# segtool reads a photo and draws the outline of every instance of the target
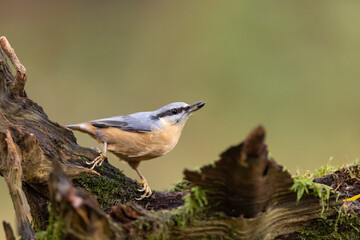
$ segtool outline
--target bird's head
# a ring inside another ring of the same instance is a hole
[[[153,116],[152,117],[157,120],[161,120],[171,125],[184,125],[193,112],[197,111],[205,105],[205,101],[200,101],[190,105],[186,103],[182,102],[177,102],[171,103],[153,112]]]

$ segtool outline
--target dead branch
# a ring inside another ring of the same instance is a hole
[[[11,61],[17,72],[14,80],[10,86],[9,93],[14,96],[19,96],[23,97],[26,96],[24,89],[26,82],[27,78],[26,75],[26,71],[25,67],[21,64],[15,53],[14,49],[11,46],[6,37],[2,36],[1,38],[0,36],[0,45],[8,57]]]

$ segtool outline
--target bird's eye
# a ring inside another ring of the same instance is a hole
[[[170,111],[174,114],[177,114],[178,110],[177,112],[177,109],[173,109]]]

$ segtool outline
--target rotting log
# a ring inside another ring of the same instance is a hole
[[[243,142],[225,151],[218,161],[203,167],[198,171],[184,170],[185,180],[176,187],[177,191],[155,192],[150,198],[139,201],[134,200],[139,184],[123,175],[120,171],[107,162],[96,171],[88,169],[85,161],[96,158],[97,153],[91,149],[78,146],[72,132],[49,119],[41,107],[29,99],[24,89],[27,78],[26,71],[5,37],[0,38],[0,173],[6,180],[15,208],[19,224],[18,232],[25,239],[35,238],[34,229],[40,239],[55,239],[56,237],[66,239],[141,239],[145,238],[162,239],[298,239],[306,233],[298,231],[325,219],[333,219],[337,228],[339,212],[345,207],[356,218],[355,203],[342,204],[342,199],[357,194],[356,179],[360,176],[357,166],[336,172],[315,180],[315,182],[325,184],[333,189],[332,193],[328,192],[330,188],[306,183],[303,188],[304,194],[291,190],[299,181],[295,179],[269,156],[265,142],[265,129],[261,126],[257,127]],[[10,225],[3,223],[9,240],[13,234]],[[6,55],[17,70],[14,77],[7,62]],[[346,218],[357,224],[356,219]]]

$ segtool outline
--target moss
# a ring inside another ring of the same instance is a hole
[[[208,203],[205,192],[201,187],[196,186],[196,187],[191,188],[190,194],[186,195],[184,198],[185,202],[184,206],[182,206],[175,210],[167,210],[159,212],[155,212],[151,214],[148,214],[146,218],[141,218],[137,220],[138,227],[141,233],[147,233],[146,235],[147,239],[169,239],[168,233],[170,228],[179,228],[180,232],[184,227],[191,225],[194,219],[199,218],[203,218],[206,216]],[[134,239],[142,239],[142,236],[135,236]]]
[[[332,158],[330,158],[329,162],[324,166],[320,168],[315,170],[314,173],[307,171],[303,174],[298,173],[297,175],[293,177],[294,181],[293,186],[289,189],[297,193],[297,201],[298,203],[304,193],[308,194],[312,194],[320,199],[320,203],[323,208],[323,212],[325,209],[325,207],[328,203],[330,196],[330,192],[336,194],[336,202],[338,199],[340,193],[335,193],[332,188],[326,185],[318,183],[313,182],[314,178],[319,178],[325,175],[333,175],[334,179],[337,178],[336,173],[339,169],[343,169],[343,175],[347,174],[349,179],[355,178],[356,180],[360,175],[360,170],[359,161],[357,158],[353,163],[344,165],[340,167],[338,166],[334,166],[330,164]]]
[[[63,219],[58,216],[51,216],[49,220],[49,224],[46,231],[41,231],[36,233],[37,239],[40,240],[60,240],[64,239],[63,233],[62,229],[64,224]]]
[[[304,178],[300,179],[294,179],[294,182],[290,190],[296,192],[297,194],[297,205],[304,193],[308,194],[312,194],[314,196],[319,198],[320,204],[322,207],[322,212],[326,211],[325,210],[325,207],[328,205],[332,188],[326,185],[318,183],[313,182],[313,180],[308,178]]]
[[[307,171],[302,175],[298,172],[296,176],[293,176],[294,182],[290,190],[297,193],[297,203],[299,202],[304,193],[312,195],[319,198],[320,204],[322,207],[322,214],[329,202],[331,192],[332,193],[336,194],[336,200],[337,202],[340,193],[335,193],[331,187],[324,184],[313,182],[314,178],[318,178],[328,174],[333,174],[341,168],[344,168],[349,174],[351,176],[358,173],[357,167],[355,169],[353,165],[358,163],[358,160],[354,161],[351,165],[344,165],[340,167],[331,165],[332,158],[330,158],[327,164],[318,169],[315,170],[314,173]]]
[[[185,211],[188,215],[192,216],[196,213],[203,210],[208,204],[208,203],[205,192],[200,186],[196,186],[192,188],[191,189],[191,194],[187,196],[184,197],[185,203],[184,208],[185,206]]]
[[[91,175],[86,175],[73,181],[89,192],[93,195],[100,205],[101,208],[106,211],[109,211],[111,207],[120,202],[124,203],[124,202],[132,200],[137,197],[136,189],[142,187],[137,184],[129,184],[124,174],[120,173],[116,173],[112,179],[104,175],[97,176]]]
[[[323,176],[327,174],[331,174],[338,170],[344,166],[335,166],[331,164],[333,157],[330,157],[330,158],[325,166],[321,166],[320,168],[315,170],[313,176],[313,178],[319,177]]]
[[[343,239],[358,239],[360,232],[360,220],[356,214],[347,210],[347,205],[343,205],[343,206],[334,210],[334,217],[328,218],[322,218],[312,222],[310,225],[298,231],[301,239],[318,239],[322,240]]]
[[[196,186],[192,188],[191,189],[190,194],[187,195],[183,198],[185,202],[184,206],[182,206],[175,210],[171,216],[169,218],[171,227],[172,226],[176,226],[182,228],[186,226],[191,223],[191,221],[195,216],[197,217],[201,217],[206,209],[207,209],[208,203],[205,192],[201,187],[197,186]]]
[[[186,180],[182,180],[178,182],[174,187],[169,190],[169,192],[180,192],[180,191],[184,192],[188,192],[190,191],[192,186],[190,182]]]
[[[300,239],[318,239],[322,240],[335,239],[359,239],[360,231],[360,220],[357,213],[359,210],[358,203],[352,202],[346,202],[340,207],[336,207],[327,215],[331,217],[324,217],[322,214],[321,217],[302,229],[298,231]],[[336,167],[329,164],[318,169],[312,173],[308,171],[302,176],[299,175],[295,177],[293,186],[290,188],[298,194],[298,202],[304,193],[312,194],[320,198],[320,203],[323,207],[323,212],[329,200],[331,192],[334,192],[330,186],[312,182],[315,177],[321,177],[328,174],[336,178],[339,173],[342,176],[348,176],[346,181],[350,179],[358,179],[360,172],[359,160],[357,158],[352,164],[348,165],[338,166]],[[336,201],[338,201],[339,193],[336,193]],[[337,170],[342,169],[340,173]]]
[[[208,208],[208,203],[205,192],[200,186],[196,186],[191,189],[190,193],[183,198],[185,202],[184,206],[179,207],[179,208],[172,212],[167,221],[169,222],[169,226],[174,227],[178,227],[183,228],[191,224],[192,220],[196,218],[201,218],[205,216]]]
[[[318,169],[314,170],[314,172],[311,172],[307,170],[304,174],[301,174],[299,170],[298,170],[297,174],[292,178],[309,178],[313,179],[315,178],[319,178],[325,175],[330,174],[330,175],[341,169],[343,169],[348,173],[351,178],[358,175],[360,170],[360,161],[359,159],[355,159],[352,163],[339,166],[335,166],[331,164],[332,158],[333,157],[331,157],[328,162],[325,166],[322,166]]]

